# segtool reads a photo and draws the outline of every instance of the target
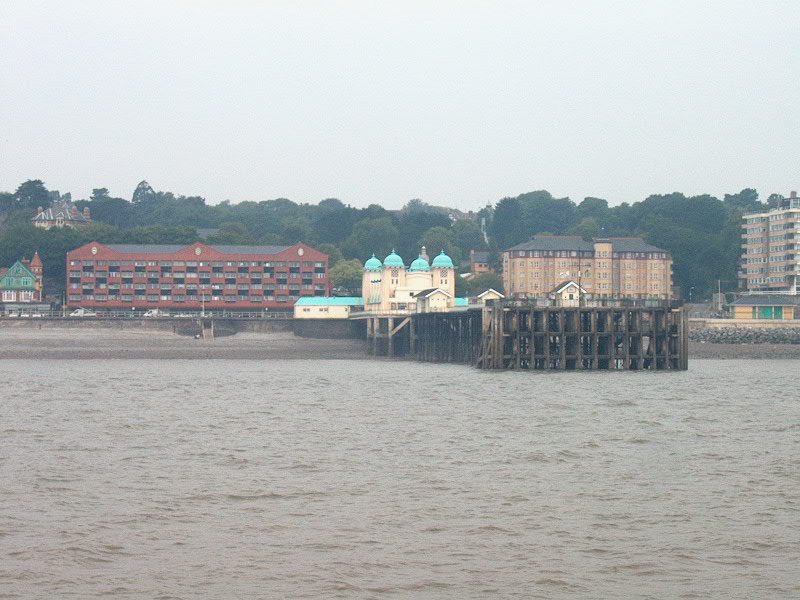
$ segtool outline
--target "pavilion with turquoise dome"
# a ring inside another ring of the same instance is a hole
[[[446,311],[465,304],[465,299],[455,298],[455,281],[456,275],[453,261],[443,250],[431,261],[423,245],[418,257],[407,266],[402,258],[394,250],[382,260],[374,255],[365,262],[362,281],[362,293],[365,311],[381,313],[406,313],[440,311]]]

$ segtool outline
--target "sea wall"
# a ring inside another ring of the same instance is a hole
[[[781,329],[800,328],[800,320],[777,320],[755,319],[747,319],[691,318],[689,321],[690,330],[695,329],[699,330],[708,329],[747,329],[751,328],[760,329]]]
[[[52,328],[59,329],[96,329],[134,331],[160,331],[177,333],[192,326],[193,321],[189,319],[184,320],[138,319],[102,319],[80,318],[12,318],[5,317],[0,319],[0,329],[48,329]]]
[[[291,322],[292,330],[296,336],[305,338],[324,339],[362,339],[366,337],[366,326],[364,321],[359,321],[340,319],[298,319]]]
[[[800,327],[773,327],[757,327],[691,328],[689,332],[689,341],[720,344],[800,344]]]
[[[215,337],[231,336],[237,333],[269,333],[292,332],[298,337],[316,339],[357,339],[365,337],[365,326],[363,322],[338,319],[295,320],[289,319],[261,319],[255,320],[213,319]],[[190,336],[203,335],[199,319],[148,319],[118,318],[114,319],[96,318],[0,318],[0,330],[4,328],[33,329],[47,329],[51,328],[85,330],[152,331],[168,332],[178,335]],[[210,320],[205,319],[207,328]]]

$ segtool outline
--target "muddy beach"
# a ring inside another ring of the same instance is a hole
[[[212,339],[199,339],[164,331],[60,328],[35,329],[31,328],[1,328],[0,333],[0,359],[35,359],[48,360],[71,359],[246,359],[259,360],[280,359],[365,359],[363,341],[350,339],[312,339],[295,337],[291,332],[259,333],[244,333]]]

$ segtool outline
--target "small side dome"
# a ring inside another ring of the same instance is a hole
[[[373,254],[371,258],[366,261],[364,265],[364,270],[371,271],[375,270],[379,270],[382,268],[382,264],[380,260]]]
[[[445,254],[443,249],[440,254],[435,257],[431,265],[432,267],[437,268],[453,268],[454,266],[452,260],[449,256]]]
[[[384,260],[382,264],[386,267],[400,268],[404,267],[404,263],[401,257],[393,250]]]
[[[418,271],[430,271],[430,266],[427,260],[421,255],[412,262],[409,268],[409,272]]]

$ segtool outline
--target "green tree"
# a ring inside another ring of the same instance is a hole
[[[342,245],[342,252],[345,257],[358,259],[363,261],[373,253],[382,258],[388,254],[392,249],[396,248],[399,235],[398,229],[388,216],[375,219],[366,219],[355,224],[351,234]]]
[[[320,242],[327,243],[340,243],[350,235],[352,228],[358,217],[358,211],[346,206],[340,201],[336,199],[327,199],[320,202],[316,209],[311,209],[313,217],[311,228],[313,237]]]
[[[397,251],[405,257],[413,255],[419,251],[418,242],[425,232],[436,227],[449,229],[451,223],[447,214],[418,200],[411,200],[401,211],[398,219],[399,239]]]
[[[503,198],[497,204],[494,211],[490,229],[491,234],[500,250],[504,250],[529,239],[532,234],[526,230],[524,212],[522,202],[517,198]]]
[[[361,286],[363,269],[361,261],[357,259],[340,260],[335,266],[329,269],[329,277],[333,286],[335,291],[341,295],[350,295],[357,296],[361,294]]]
[[[575,224],[576,206],[569,198],[554,198],[549,192],[541,190],[524,194],[518,197],[523,206],[524,218],[524,230],[528,239],[533,234],[549,230],[555,234],[564,234]]]
[[[758,193],[755,189],[750,188],[746,188],[735,194],[725,194],[723,201],[726,207],[733,210],[748,211],[755,211],[763,209],[763,205],[760,203]]]
[[[591,217],[584,218],[576,225],[569,230],[570,234],[581,236],[585,241],[590,241],[594,238],[599,237],[600,233],[600,228],[596,220]]]
[[[233,222],[224,224],[219,230],[207,238],[207,243],[211,244],[230,245],[251,245],[255,244],[255,240],[244,225],[240,223]]]
[[[461,257],[468,257],[470,250],[485,250],[487,247],[479,225],[475,221],[459,220],[454,223],[450,229],[452,239],[455,245],[460,251]]]
[[[111,197],[106,188],[98,188],[93,190],[92,196],[89,201],[79,201],[74,204],[81,210],[85,207],[89,207],[91,213],[91,217],[94,222],[106,223],[118,227],[130,227],[135,226],[131,203],[124,199]]]
[[[476,275],[466,280],[464,284],[465,291],[468,295],[473,296],[481,293],[489,289],[493,289],[501,293],[504,293],[502,277],[496,273],[488,272]]]
[[[333,244],[327,243],[323,243],[316,246],[319,251],[324,253],[328,255],[329,259],[328,265],[330,269],[343,259],[341,251],[338,247]]]
[[[39,207],[47,208],[50,204],[48,191],[41,180],[27,180],[18,187],[14,195],[17,207],[24,209],[35,209]]]
[[[155,192],[147,181],[143,180],[138,184],[133,193],[132,198],[132,202],[135,204],[139,204],[150,200],[156,196]]]
[[[107,188],[94,188],[90,200],[93,201],[106,199],[110,197],[109,192]]]
[[[437,226],[426,231],[419,240],[416,246],[417,248],[426,247],[428,254],[431,258],[443,251],[450,256],[456,266],[460,264],[461,253],[454,243],[452,234],[448,228]],[[408,263],[412,259],[417,257],[409,254]]]
[[[784,199],[785,199],[783,195],[774,193],[767,198],[767,205],[769,209],[773,209],[777,208]]]

